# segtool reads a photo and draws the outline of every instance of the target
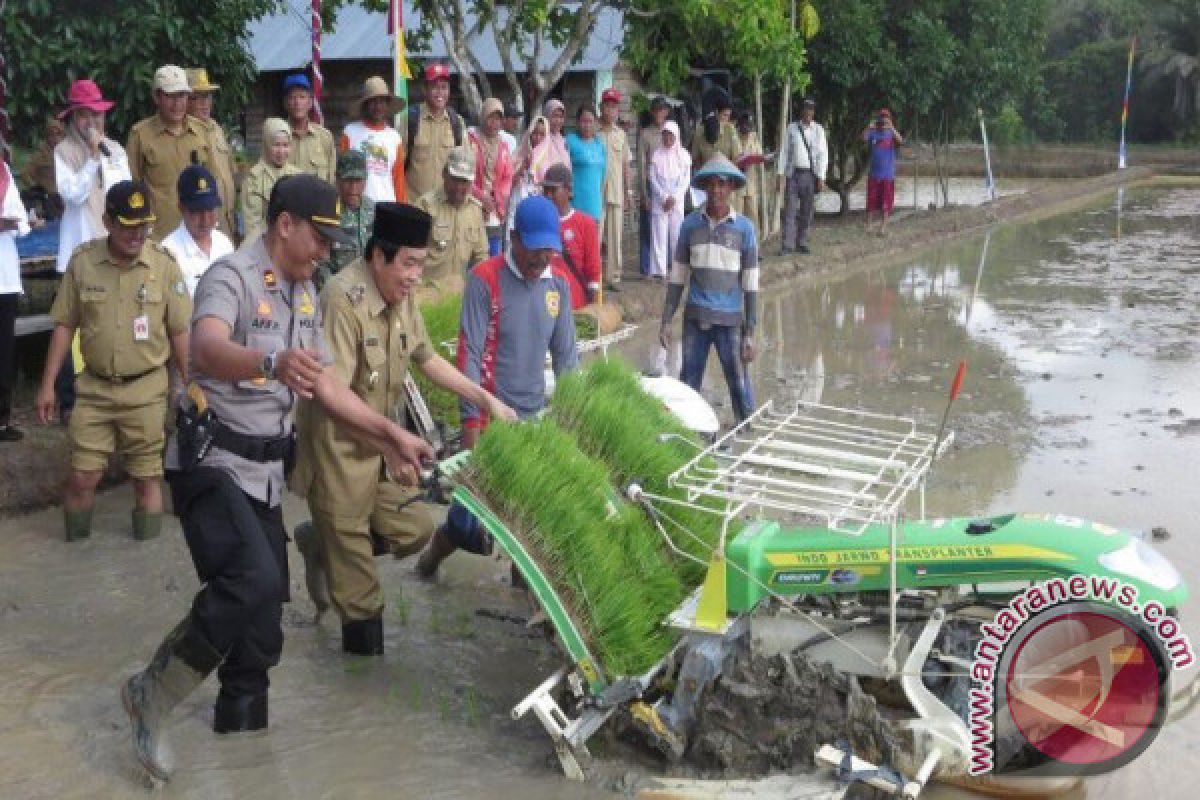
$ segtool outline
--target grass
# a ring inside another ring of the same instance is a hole
[[[420,309],[430,340],[439,354],[454,362],[448,351],[442,346],[444,342],[457,340],[459,334],[462,300],[461,295],[453,295],[436,302],[422,305]],[[434,419],[445,423],[448,427],[455,428],[460,425],[459,404],[457,396],[435,386],[418,371],[414,371],[413,376],[424,397]]]
[[[576,438],[550,417],[517,425],[493,423],[473,453],[470,480],[526,546],[569,609],[593,653],[610,677],[643,673],[668,653],[677,639],[661,623],[691,590],[681,579],[674,558],[666,553],[646,514],[614,498],[612,474],[603,462],[580,451]]]

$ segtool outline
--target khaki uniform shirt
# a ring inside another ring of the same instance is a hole
[[[747,167],[744,171],[747,181],[744,193],[747,197],[757,197],[762,194],[763,180],[763,164]],[[739,134],[738,141],[744,155],[762,155],[763,151],[756,131],[750,131],[744,138]]]
[[[249,170],[243,180],[239,202],[243,216],[244,236],[245,240],[249,240],[264,232],[266,228],[266,217],[270,194],[276,182],[282,177],[299,174],[299,169],[286,162],[282,168],[275,168],[261,160]]]
[[[88,371],[103,378],[140,376],[166,364],[171,354],[170,336],[187,331],[191,304],[184,276],[175,259],[160,245],[148,242],[130,268],[120,268],[113,260],[106,237],[82,244],[72,255],[50,314],[58,324],[79,330],[81,351]]]
[[[605,205],[623,206],[626,192],[625,173],[628,164],[633,160],[625,132],[618,125],[608,129],[600,127],[596,135],[604,142],[606,150],[606,173],[604,178],[602,194]]]
[[[331,184],[335,182],[336,159],[337,155],[333,135],[327,128],[310,121],[306,133],[302,134],[293,128],[291,150],[288,163],[295,167],[301,172],[315,175]]]
[[[364,261],[354,261],[330,280],[320,297],[325,333],[337,376],[375,412],[402,422],[406,398],[403,384],[411,361],[423,365],[435,352],[412,294],[395,306],[385,304]],[[300,434],[297,466],[290,486],[298,493],[308,497],[313,506],[336,516],[342,524],[361,525],[373,511],[377,484],[385,477],[383,459],[374,448],[362,444],[337,427],[320,409],[307,401],[301,405],[297,420]]]
[[[236,186],[233,175],[233,151],[222,128],[215,120],[197,120],[205,129],[212,145],[213,163],[209,167],[217,181],[222,206],[218,209],[218,228],[229,237],[233,237],[235,230]]]
[[[405,173],[408,197],[416,199],[441,186],[444,168],[450,152],[455,146],[454,133],[448,111],[435,118],[426,105],[422,105],[421,117],[415,141],[411,143],[405,142],[410,156]],[[403,135],[407,137],[407,128],[401,128]]]
[[[423,282],[433,285],[456,282],[461,287],[470,268],[488,258],[488,243],[481,203],[470,195],[461,206],[455,207],[448,202],[443,188],[421,196],[415,205],[430,214],[433,220]]]
[[[178,136],[168,132],[160,117],[156,114],[133,125],[126,147],[132,179],[145,181],[149,190],[152,209],[157,218],[151,235],[154,241],[160,241],[177,228],[182,219],[178,204],[177,181],[182,170],[192,163],[192,152],[196,153],[199,162],[216,175],[218,170],[213,147],[208,132],[199,120],[190,116],[185,117],[183,130]]]
[[[332,363],[325,345],[315,287],[310,280],[292,282],[272,264],[262,237],[249,241],[232,254],[215,262],[201,277],[195,293],[192,323],[209,316],[221,320],[231,328],[230,340],[264,354],[299,347],[315,350],[324,365]],[[214,378],[193,368],[191,378],[203,390],[209,406],[222,423],[237,433],[261,437],[279,437],[290,433],[296,397],[288,387],[278,381],[255,378],[231,382]],[[248,460],[214,446],[201,465],[226,471],[244,493],[273,507],[281,502],[284,485],[284,461],[262,463]],[[178,450],[175,437],[169,437],[165,460],[166,469],[179,469]]]

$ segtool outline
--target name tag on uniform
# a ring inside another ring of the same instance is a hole
[[[133,333],[135,341],[148,341],[150,337],[150,330],[149,319],[147,315],[143,314],[134,318],[133,323]]]

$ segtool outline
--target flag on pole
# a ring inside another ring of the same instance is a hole
[[[407,62],[403,15],[403,0],[389,0],[388,25],[387,31],[393,38],[393,77],[394,95],[407,105],[408,97],[407,82],[413,78]]]
[[[313,105],[311,115],[318,124],[323,123],[323,114],[321,108],[323,81],[321,70],[321,0],[312,0],[311,33],[312,48],[311,63],[312,67]]]
[[[1132,77],[1136,46],[1136,34],[1131,40],[1127,66],[1127,75],[1122,110],[1120,139],[1118,161],[1118,169],[1125,169],[1127,162],[1126,130],[1132,83]]]

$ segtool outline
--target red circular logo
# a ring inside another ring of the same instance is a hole
[[[1100,612],[1082,611],[1051,618],[1034,627],[1020,642],[1004,676],[1007,699],[1014,723],[1028,742],[1044,755],[1065,764],[1097,765],[1120,758],[1149,734],[1157,734],[1156,717],[1160,708],[1160,694],[1165,688],[1155,655],[1138,633],[1119,619]]]

